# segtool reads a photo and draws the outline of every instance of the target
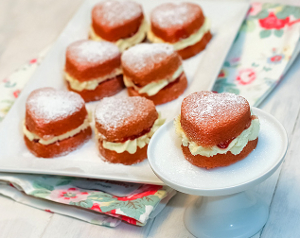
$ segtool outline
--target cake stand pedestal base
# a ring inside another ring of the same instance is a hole
[[[268,218],[269,210],[268,206],[257,196],[253,193],[249,192],[243,192],[225,196],[211,197],[200,197],[190,204],[186,210],[184,216],[184,222],[186,227],[194,236],[204,238],[208,237],[211,238],[247,238],[257,233],[265,224]]]

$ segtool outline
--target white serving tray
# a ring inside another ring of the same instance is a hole
[[[82,147],[66,156],[53,159],[45,159],[37,158],[30,153],[25,146],[23,139],[22,128],[22,123],[25,113],[25,105],[26,99],[32,90],[42,87],[52,87],[58,89],[65,89],[63,78],[63,71],[65,59],[65,49],[70,43],[78,40],[87,38],[90,21],[90,14],[92,7],[99,1],[95,0],[87,0],[80,8],[63,31],[42,63],[38,68],[2,123],[0,129],[0,172],[6,172],[40,174],[59,175],[102,179],[154,184],[163,184],[163,182],[155,176],[151,169],[147,160],[136,165],[126,166],[119,164],[112,164],[102,161],[98,154],[94,138]],[[205,90],[210,90],[218,74],[224,60],[234,40],[240,26],[247,12],[249,4],[244,2],[216,1],[189,1],[200,4],[205,14],[211,21],[213,38],[205,50],[196,56],[184,61],[183,65],[189,82],[188,88],[183,95],[175,101],[156,107],[168,121],[173,119],[179,112],[181,102],[183,97],[194,91]],[[143,6],[146,17],[148,18],[150,13],[153,8],[160,4],[169,1],[156,0],[146,1],[138,0]],[[93,110],[96,103],[87,104],[88,109]],[[125,90],[115,96],[127,94]]]

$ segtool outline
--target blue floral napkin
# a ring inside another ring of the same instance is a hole
[[[300,7],[288,6],[279,4],[267,3],[252,3],[251,8],[236,38],[226,59],[216,82],[212,90],[218,92],[230,92],[244,96],[248,100],[251,105],[256,106],[266,97],[279,82],[298,54],[300,49],[299,39],[300,37]]]

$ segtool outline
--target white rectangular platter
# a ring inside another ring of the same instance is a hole
[[[130,166],[126,166],[119,164],[112,164],[102,161],[98,154],[94,137],[82,147],[66,156],[53,159],[42,159],[34,157],[26,148],[23,140],[22,127],[22,123],[25,113],[25,105],[26,99],[32,90],[42,87],[52,87],[58,89],[65,89],[63,78],[63,71],[65,59],[65,49],[70,43],[80,39],[87,39],[90,22],[90,13],[92,8],[99,0],[90,0],[85,2],[71,20],[57,40],[50,51],[25,88],[0,126],[0,172],[7,172],[58,175],[103,179],[154,184],[163,184],[152,171],[147,160],[135,165]],[[190,85],[181,97],[174,101],[157,107],[157,109],[167,121],[173,119],[180,111],[180,104],[184,96],[192,92],[202,90],[211,90],[213,84],[246,14],[250,4],[244,2],[216,1],[198,1],[188,0],[200,5],[203,9],[204,13],[211,21],[213,38],[205,50],[196,56],[184,61],[183,65]],[[139,1],[143,6],[147,20],[152,9],[158,5],[168,1],[157,0],[145,1]],[[88,109],[93,111],[95,103],[87,104]],[[116,96],[126,94],[126,90],[124,90]]]

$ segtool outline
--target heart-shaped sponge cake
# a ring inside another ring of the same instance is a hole
[[[206,19],[201,8],[198,4],[185,2],[180,4],[170,3],[162,4],[156,7],[151,13],[151,29],[148,33],[148,37],[151,42],[160,43],[167,42],[173,45],[174,49],[177,50],[183,59],[189,58],[203,50],[211,38],[210,29],[210,24],[208,19]]]
[[[121,65],[121,54],[117,46],[113,43],[102,41],[103,42],[98,42],[90,40],[82,40],[71,43],[67,48],[66,53],[65,76],[68,89],[81,95],[86,102],[99,100],[104,97],[111,96],[121,91],[124,87]]]
[[[88,140],[91,136],[92,131],[89,122],[88,114],[83,99],[77,94],[72,92],[56,90],[52,88],[42,88],[33,91],[29,96],[26,102],[26,112],[24,125],[23,127],[24,137],[26,145],[31,152],[38,157],[50,158],[64,155],[74,150]]]
[[[180,57],[170,44],[153,44],[143,43],[133,47],[124,52],[121,58],[125,84],[128,88],[128,94],[131,96],[143,96],[153,101],[156,105],[168,102],[177,98],[182,94],[187,86],[187,82],[186,77],[183,71],[182,62]]]
[[[121,51],[123,51],[128,48],[143,41],[146,36],[147,28],[147,24],[144,18],[142,7],[138,3],[131,1],[120,1],[111,0],[107,1],[103,1],[94,6],[92,13],[92,22],[90,34],[90,38],[93,40],[104,40],[108,41],[113,42],[118,45]]]
[[[175,120],[176,130],[177,134],[181,137],[183,143],[182,147],[185,157],[192,163],[200,167],[210,168],[229,165],[245,157],[256,147],[259,130],[259,122],[256,116],[251,115],[250,106],[247,100],[241,96],[229,93],[222,93],[218,94],[205,91],[191,94],[183,100],[181,108],[181,115]]]
[[[95,115],[95,121],[96,135],[98,139],[98,145],[100,153],[106,160],[112,163],[116,163],[131,164],[139,162],[143,160],[147,157],[147,147],[151,137],[153,134],[164,121],[159,116],[152,101],[142,97],[123,97],[117,98],[112,97],[108,98],[105,98],[99,102],[96,108]]]

